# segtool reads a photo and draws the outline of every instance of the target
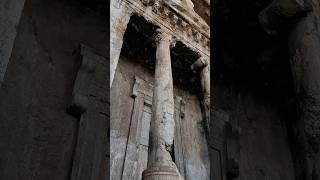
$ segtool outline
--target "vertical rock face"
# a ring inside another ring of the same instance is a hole
[[[290,54],[292,70],[299,107],[299,116],[301,123],[297,137],[302,145],[303,149],[297,159],[302,159],[303,162],[306,169],[299,173],[298,172],[302,170],[297,170],[298,177],[310,180],[316,180],[320,179],[319,167],[320,143],[320,62],[320,55],[319,51],[320,47],[320,31],[318,30],[320,26],[319,13],[319,3],[316,1],[280,1],[278,6],[279,8],[277,11],[287,18],[282,21],[288,24],[291,19],[291,29],[286,30],[290,32],[288,45]],[[275,14],[271,9],[276,6],[277,1],[275,1],[261,13],[262,24],[269,25],[278,20],[271,18]],[[271,28],[275,31],[279,30],[279,24]],[[304,14],[304,16],[295,16],[298,14]],[[264,21],[264,19],[269,19],[268,21]]]
[[[11,54],[15,39],[17,32],[17,28],[20,21],[20,17],[24,6],[25,0],[4,0],[0,2],[0,88],[4,77]]]
[[[28,0],[25,4],[21,16],[20,23],[12,22],[12,28],[17,28],[17,33],[10,58],[0,91],[0,151],[1,155],[0,160],[0,179],[7,180],[16,180],[20,179],[29,180],[39,180],[43,179],[52,180],[70,180],[73,157],[78,138],[79,120],[66,112],[72,92],[79,66],[75,51],[81,43],[93,48],[96,53],[108,59],[107,29],[106,10],[105,2],[98,4],[87,1],[43,0]],[[89,101],[90,113],[87,117],[96,119],[94,125],[102,128],[96,128],[91,135],[95,137],[91,145],[99,149],[101,141],[106,145],[105,141],[108,130],[108,106],[109,86],[105,86],[108,81],[107,77],[109,61],[101,60],[98,66],[101,67],[94,76],[90,84],[85,85],[90,89]],[[0,24],[18,16],[19,12],[16,9],[4,16],[2,8],[14,6],[18,1],[4,1],[0,0]],[[93,153],[90,159],[99,159],[101,154]],[[93,165],[89,172],[95,171],[100,168]],[[101,161],[106,160],[106,154],[102,154]],[[91,178],[103,177],[96,174]],[[0,40],[5,37],[0,32]],[[103,172],[107,174],[107,167]],[[21,11],[23,5],[19,4]],[[3,50],[1,41],[0,49]],[[16,30],[10,30],[12,34]],[[0,27],[1,32],[4,28]]]
[[[302,162],[305,169],[296,169],[297,177],[309,180],[316,180],[320,179],[319,163],[320,147],[320,64],[320,55],[319,51],[320,47],[320,33],[319,29],[320,25],[319,14],[319,5],[318,1],[275,1],[261,13],[261,22],[264,26],[274,24],[269,27],[275,31],[282,30],[279,22],[277,26],[273,26],[278,20],[271,17],[280,14],[286,17],[282,22],[290,25],[291,28],[286,30],[290,32],[288,45],[295,88],[299,106],[299,117],[300,121],[296,138],[299,143],[301,150],[295,150],[300,152],[296,159],[298,159]],[[278,7],[278,11],[274,11],[275,7]],[[295,16],[298,14],[303,14],[303,16]]]
[[[278,13],[277,9],[280,1],[276,1],[277,7],[269,11],[265,11],[271,1],[238,2],[234,1],[220,1],[219,6],[212,11],[217,13],[214,20],[216,29],[214,48],[215,56],[213,76],[213,101],[214,110],[211,115],[217,120],[213,124],[222,129],[211,126],[213,135],[222,139],[217,142],[212,139],[210,150],[214,156],[210,163],[222,171],[212,171],[217,179],[244,179],[248,180],[263,179],[281,180],[286,179],[295,179],[296,163],[292,145],[293,133],[289,134],[292,124],[296,122],[295,109],[295,97],[290,66],[287,37],[285,33],[287,23],[276,26],[279,20],[286,20],[279,17],[284,15]],[[270,23],[263,27],[263,22],[259,22],[258,18],[261,11],[271,17],[262,17]],[[281,36],[277,37],[270,36],[265,30],[269,30]],[[221,163],[213,163],[214,159],[216,162],[221,159]],[[299,18],[305,15],[297,13]],[[268,27],[277,27],[274,29]]]
[[[292,69],[295,82],[296,91],[299,98],[300,110],[301,115],[300,117],[304,127],[301,135],[304,136],[304,142],[306,151],[304,155],[307,160],[306,168],[307,166],[306,179],[316,180],[320,179],[320,170],[319,172],[320,164],[319,160],[320,150],[320,77],[320,55],[319,51],[320,47],[320,33],[319,29],[320,27],[319,4],[313,1],[313,11],[309,13],[306,17],[297,21],[299,21],[292,30],[289,39],[289,45],[291,56]]]

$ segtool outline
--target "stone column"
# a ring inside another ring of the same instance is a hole
[[[133,12],[132,10],[128,8],[123,0],[111,0],[110,3],[111,3],[110,14],[110,86],[111,88],[112,84],[117,66],[122,47],[123,41],[123,37],[128,23]]]
[[[201,57],[193,64],[192,63],[191,69],[196,73],[200,71],[201,83],[203,99],[202,102],[204,109],[205,118],[206,122],[207,129],[209,132],[210,122],[210,63],[206,60]]]
[[[174,134],[174,107],[173,84],[170,53],[170,45],[172,40],[172,36],[159,29],[156,38],[157,45],[156,54],[155,77],[152,110],[152,117],[150,129],[148,163],[148,168],[143,173],[143,180],[183,180],[175,164],[172,160],[170,153],[172,149]]]
[[[17,27],[20,21],[20,17],[22,13],[25,1],[26,0],[1,0],[0,3],[0,88],[3,81],[4,77],[11,54],[13,48],[14,42],[17,32]]]

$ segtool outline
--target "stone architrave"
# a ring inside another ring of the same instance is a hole
[[[175,124],[174,119],[174,105],[173,84],[170,51],[170,46],[172,42],[172,36],[159,29],[156,38],[157,44],[156,55],[155,79],[153,96],[152,119],[150,129],[149,142],[148,168],[143,173],[143,180],[181,180],[183,179],[171,157],[170,152],[172,150]]]

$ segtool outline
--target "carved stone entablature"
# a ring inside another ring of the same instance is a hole
[[[190,29],[194,32],[188,37],[192,37],[195,42],[200,43],[205,42],[201,45],[209,49],[207,41],[199,41],[202,39],[208,39],[210,38],[208,25],[203,21],[201,17],[196,14],[193,10],[187,9],[185,7],[181,6],[177,3],[174,3],[174,1],[156,1],[152,1],[155,3],[146,3],[150,6],[152,6],[152,9],[154,13],[165,19],[169,18],[169,22],[171,25],[173,30],[180,28],[183,32]],[[200,26],[199,28],[197,24],[202,24],[201,28]],[[197,23],[194,22],[196,21]]]
[[[148,20],[162,28],[166,28],[170,30],[178,40],[182,42],[196,50],[201,51],[202,55],[209,56],[210,46],[210,27],[206,23],[193,9],[191,4],[187,2],[188,0],[183,1],[173,0],[169,1],[165,0],[141,0],[137,2],[136,0],[127,0],[129,6],[130,6],[139,14],[144,16]]]

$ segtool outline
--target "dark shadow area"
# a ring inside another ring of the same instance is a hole
[[[213,125],[227,119],[233,133],[239,134],[238,145],[232,147],[234,152],[230,154],[226,153],[222,155],[226,162],[219,165],[224,174],[228,174],[232,169],[226,165],[230,159],[234,159],[238,160],[237,164],[239,171],[240,179],[261,179],[266,178],[275,179],[279,177],[283,179],[289,178],[294,179],[297,153],[295,149],[299,146],[296,141],[293,129],[297,124],[298,113],[296,109],[296,101],[288,49],[288,38],[286,33],[281,33],[275,37],[270,36],[264,32],[258,20],[258,14],[272,1],[266,0],[251,1],[218,0],[213,3],[212,33],[212,37],[211,78],[212,101],[214,109],[211,113],[214,121]],[[278,158],[282,152],[284,157],[281,164],[277,164]],[[274,166],[282,167],[284,171],[278,171]],[[228,144],[229,140],[225,139],[223,143]],[[259,162],[263,157],[268,160]],[[228,119],[220,114],[227,114]],[[213,144],[209,142],[209,146],[216,146]],[[255,172],[252,168],[260,169]],[[214,132],[216,127],[211,127]],[[227,132],[224,136],[230,136]],[[227,149],[221,149],[223,153]],[[212,163],[216,159],[211,159]],[[252,172],[249,171],[250,167]]]

